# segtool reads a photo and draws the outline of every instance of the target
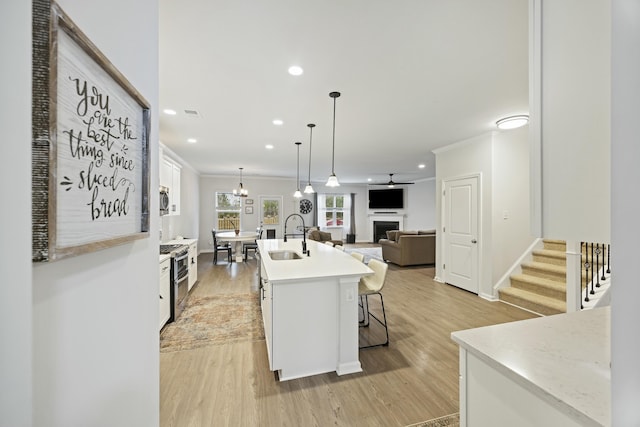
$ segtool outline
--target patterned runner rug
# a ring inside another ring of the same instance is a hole
[[[455,413],[449,415],[418,423],[405,427],[459,427],[459,413]]]
[[[204,297],[189,297],[185,309],[175,322],[168,324],[162,331],[160,337],[160,352],[169,352],[192,349],[212,345],[246,341],[256,341],[264,339],[264,333],[260,307],[259,292],[242,294],[226,294]]]

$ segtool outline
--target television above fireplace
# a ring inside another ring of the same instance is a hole
[[[404,209],[404,190],[401,188],[388,188],[386,189],[369,189],[369,209]]]

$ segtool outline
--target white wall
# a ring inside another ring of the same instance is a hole
[[[430,230],[436,228],[436,180],[433,178],[426,180],[418,181],[413,185],[408,185],[405,194],[407,201],[406,205],[407,209],[411,213],[407,218],[405,225],[405,230]]]
[[[0,193],[8,208],[1,210],[0,217],[0,271],[2,275],[3,296],[0,300],[0,341],[2,345],[0,360],[0,424],[10,426],[32,426],[32,405],[33,401],[32,386],[32,330],[31,218],[31,78],[31,2],[20,0],[4,0],[0,5],[0,56],[3,60],[0,103],[0,126],[3,136],[5,151],[3,164],[0,170]]]
[[[610,242],[610,108],[610,0],[601,0],[586,2],[579,0],[544,1],[542,9],[542,183],[542,225],[543,237],[578,241]]]
[[[479,212],[482,217],[479,226],[480,272],[479,295],[494,299],[493,287],[530,245],[535,238],[530,235],[529,182],[529,147],[527,126],[514,130],[493,132],[435,150],[436,158],[436,194],[442,194],[442,181],[477,174],[481,175],[479,190],[480,199]],[[437,233],[437,250],[436,277],[443,277],[441,255],[441,233]],[[436,197],[437,229],[441,229],[442,197]]]
[[[493,142],[493,176],[492,221],[493,243],[492,257],[493,269],[493,283],[496,284],[503,275],[535,240],[530,232],[529,159],[528,126],[512,130],[495,132]]]
[[[479,136],[433,151],[436,155],[436,194],[442,195],[442,180],[468,176],[474,174],[481,174],[478,189],[480,199],[478,209],[482,221],[478,223],[479,233],[478,239],[479,247],[479,267],[480,271],[479,290],[480,294],[492,295],[492,209],[492,133]],[[443,277],[442,269],[441,250],[442,234],[436,232],[436,277]],[[437,196],[436,201],[436,212],[438,227],[441,231],[442,213],[442,196]]]
[[[151,215],[150,238],[51,263],[33,265],[33,352],[34,424],[50,426],[158,426],[159,420],[158,255],[158,215]],[[151,104],[151,188],[158,188],[158,5],[156,0],[129,1],[60,0],[59,4],[85,33]],[[158,193],[151,190],[151,213],[158,210]],[[12,86],[23,86],[30,76],[26,73]],[[26,167],[16,176],[29,180]],[[31,95],[23,90],[19,95],[27,100]],[[21,214],[29,217],[29,211],[24,209]]]
[[[637,164],[640,157],[640,145],[637,140],[640,133],[640,69],[640,4],[634,0],[613,0],[612,67],[612,145],[611,240],[615,262],[612,272],[614,283],[611,293],[612,363],[612,426],[640,426],[640,412],[637,407],[640,400],[640,370],[637,365],[640,358],[640,342],[636,328],[640,321],[638,306],[640,299],[640,286],[638,286],[637,249],[640,238],[640,228],[637,221],[640,216],[640,200],[637,196],[637,185],[640,181],[640,169]]]

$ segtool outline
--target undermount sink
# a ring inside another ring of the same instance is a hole
[[[269,251],[268,253],[271,259],[274,260],[291,260],[302,259],[302,257],[297,253],[294,251],[283,250],[279,251]]]

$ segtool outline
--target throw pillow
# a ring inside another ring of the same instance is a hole
[[[388,230],[387,232],[386,230],[387,239],[391,241],[396,241],[396,236],[399,231],[400,230]]]

